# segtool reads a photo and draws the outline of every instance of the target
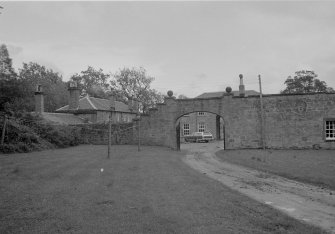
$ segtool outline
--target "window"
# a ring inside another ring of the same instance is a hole
[[[205,112],[198,112],[198,116],[205,116]]]
[[[200,122],[198,125],[198,132],[205,132],[205,123],[204,122]]]
[[[190,135],[190,125],[187,123],[186,122],[183,126],[183,135],[185,136]]]
[[[328,140],[335,140],[335,120],[326,120],[325,123],[325,139]]]

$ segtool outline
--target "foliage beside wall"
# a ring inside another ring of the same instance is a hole
[[[40,117],[29,113],[16,113],[16,115],[8,118],[7,123],[4,145],[0,147],[0,153],[20,153],[43,150],[45,149],[62,148],[74,146],[81,144],[108,144],[108,124],[87,124],[68,126],[70,125],[60,125],[47,122]],[[113,144],[133,144],[133,123],[125,123],[123,124],[112,125],[111,138]],[[0,116],[0,134],[4,125],[4,120],[3,116]]]

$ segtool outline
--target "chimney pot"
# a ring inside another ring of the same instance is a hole
[[[114,111],[115,111],[115,104],[116,98],[114,93],[112,93],[109,97],[110,105],[110,109]]]
[[[244,97],[245,95],[245,87],[243,83],[243,76],[241,73],[239,76],[240,80],[239,91],[239,95],[240,97]]]
[[[132,112],[133,112],[136,113],[134,112],[139,113],[139,101],[135,100],[133,100],[133,108]]]
[[[73,110],[78,109],[79,105],[79,101],[80,91],[76,82],[71,81],[70,83],[69,81],[69,88],[68,86],[69,96],[69,110]]]
[[[36,92],[43,92],[42,85],[38,84],[37,86],[36,84]]]
[[[128,108],[130,112],[133,112],[134,104],[134,103],[133,99],[129,98],[128,101]]]
[[[36,87],[35,96],[35,113],[40,113],[40,114],[44,112],[44,97],[42,89],[42,85],[38,84]]]

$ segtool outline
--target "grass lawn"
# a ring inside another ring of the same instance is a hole
[[[216,153],[217,156],[222,160],[252,168],[263,171],[272,173],[296,180],[313,184],[319,185],[333,189],[335,189],[335,150],[256,150],[223,150]]]
[[[299,222],[263,204],[257,202],[232,190],[194,170],[185,165],[181,160],[181,153],[158,147],[143,147],[142,151],[138,154],[136,146],[113,146],[113,154],[110,160],[106,159],[106,146],[94,146],[86,145],[71,148],[38,152],[26,154],[0,155],[0,233],[166,233],[323,233],[320,229]]]

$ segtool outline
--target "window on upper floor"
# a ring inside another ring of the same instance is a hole
[[[205,112],[198,112],[198,116],[205,116]]]
[[[335,119],[331,119],[333,120],[325,120],[325,140],[335,140]]]

